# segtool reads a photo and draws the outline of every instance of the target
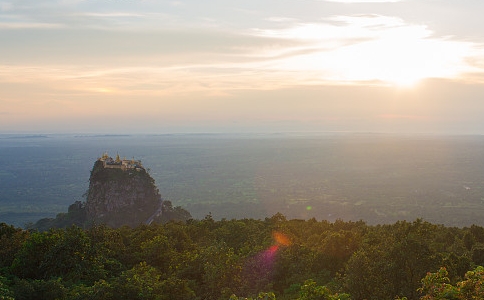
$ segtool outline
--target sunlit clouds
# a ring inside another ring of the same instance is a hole
[[[315,23],[304,23],[287,21],[288,27],[272,29],[264,28],[251,29],[241,33],[218,31],[197,30],[195,35],[180,31],[155,31],[149,34],[133,32],[108,34],[104,33],[74,32],[74,38],[65,37],[63,32],[56,33],[59,38],[51,43],[36,45],[43,53],[34,54],[34,48],[25,50],[25,61],[32,60],[34,72],[42,67],[47,80],[52,69],[58,70],[64,68],[72,70],[65,78],[78,77],[80,83],[90,77],[82,74],[93,73],[99,85],[116,83],[125,80],[131,82],[127,93],[146,87],[146,81],[153,82],[152,93],[157,94],[156,84],[171,84],[172,88],[183,81],[184,91],[191,90],[198,91],[203,86],[226,91],[234,89],[270,89],[298,85],[343,84],[366,82],[401,85],[411,85],[425,78],[458,78],[473,72],[482,73],[482,66],[471,64],[482,59],[482,51],[472,42],[457,40],[451,37],[435,37],[427,26],[415,24],[407,24],[400,18],[377,15],[361,15],[357,16],[334,16]],[[125,15],[118,13],[97,15],[113,17]],[[62,43],[65,39],[72,41],[62,49]],[[6,56],[17,57],[7,49]],[[28,74],[19,74],[22,78],[33,76]],[[132,89],[137,82],[141,88]],[[45,57],[49,53],[59,55]],[[83,64],[76,67],[76,61]],[[46,65],[51,60],[53,65]]]
[[[152,132],[174,123],[193,128],[209,123],[223,131],[230,126],[271,130],[378,130],[382,119],[385,123],[383,130],[387,130],[389,122],[398,122],[398,131],[421,128],[422,132],[448,126],[463,116],[454,116],[455,106],[437,106],[443,102],[461,105],[457,99],[477,99],[484,83],[484,39],[477,30],[482,18],[469,20],[449,29],[447,15],[439,15],[434,8],[441,2],[354,0],[312,0],[300,2],[250,1],[212,5],[193,1],[118,1],[99,3],[87,1],[42,1],[25,0],[0,2],[0,128],[29,130],[33,119],[38,124],[55,124],[48,128],[67,128],[59,125],[68,119],[87,129],[97,121],[103,124],[120,116],[130,116],[134,123],[148,127],[156,123]],[[446,2],[445,12],[452,11],[452,5],[472,12],[478,8]],[[454,90],[445,94],[439,92],[450,84]],[[474,101],[472,112],[480,111],[481,105]],[[429,120],[439,120],[439,124],[431,128]],[[393,117],[394,116],[430,116],[425,118]],[[476,119],[469,127],[473,130],[480,121]],[[121,132],[127,123],[119,122]],[[138,122],[149,117],[151,122]]]
[[[312,52],[280,60],[278,65],[288,70],[305,70],[319,72],[320,80],[349,82],[354,81],[379,81],[399,85],[410,85],[426,78],[455,78],[465,73],[480,70],[468,63],[467,59],[479,54],[476,47],[472,43],[454,40],[444,37],[438,38],[432,37],[432,33],[426,26],[405,24],[402,19],[375,15],[364,15],[362,16],[339,16],[330,18],[327,23],[313,24],[297,24],[291,28],[276,30],[260,30],[259,34],[272,37],[304,40],[311,43]]]
[[[329,2],[348,3],[390,3],[404,1],[402,0],[324,0]]]

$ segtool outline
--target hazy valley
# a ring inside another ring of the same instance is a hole
[[[263,218],[281,212],[289,218],[315,218],[319,220],[363,220],[370,224],[391,223],[400,220],[414,220],[418,217],[430,222],[454,226],[484,225],[482,218],[484,211],[484,136],[398,136],[363,134],[289,135],[285,134],[263,135],[214,135],[118,135],[108,136],[40,135],[36,136],[0,135],[0,221],[19,226],[66,211],[69,204],[82,199],[88,187],[89,174],[95,160],[107,151],[112,155],[128,156],[141,160],[153,178],[163,197],[188,210],[194,218],[200,219],[210,213],[214,219],[249,218]]]

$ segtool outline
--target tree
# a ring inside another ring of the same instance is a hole
[[[350,295],[345,293],[340,294],[331,292],[328,287],[324,286],[318,286],[315,281],[310,279],[310,280],[305,281],[301,288],[300,297],[296,300],[347,300],[351,299]]]
[[[221,297],[225,299],[231,294],[240,290],[242,283],[241,273],[242,271],[242,266],[239,257],[235,254],[233,249],[223,244],[217,244],[206,248],[200,253],[203,261],[203,272],[202,297],[206,299],[217,299]]]
[[[189,288],[188,283],[184,280],[176,278],[169,278],[162,281],[160,272],[155,268],[143,262],[142,262],[132,268],[122,273],[120,277],[112,284],[112,289],[113,299],[147,300],[176,300],[191,299],[195,298],[195,293]]]
[[[460,294],[460,299],[484,299],[484,267],[478,266],[473,270],[467,272],[465,276],[465,280],[458,283],[457,284]]]
[[[122,273],[120,277],[116,279],[112,286],[113,287],[112,291],[114,299],[148,300],[157,300],[161,298],[158,296],[163,294],[162,283],[160,279],[161,275],[155,268],[143,262],[133,267],[133,268]]]
[[[347,291],[356,299],[391,299],[396,295],[394,285],[392,280],[393,276],[393,266],[387,256],[385,249],[378,247],[378,245],[372,245],[359,250],[350,258],[345,269],[344,284]]]
[[[86,279],[88,273],[92,271],[91,258],[89,255],[89,251],[91,247],[90,240],[88,236],[84,230],[78,227],[72,226],[65,230],[56,230],[46,234],[51,236],[53,243],[45,253],[39,267],[42,271],[45,279],[56,277],[62,277],[66,280],[77,281]]]
[[[238,297],[234,294],[228,299],[231,300],[276,300],[275,294],[272,292],[260,292],[256,298],[249,297],[251,298]]]
[[[28,238],[22,245],[22,246],[16,254],[11,266],[12,273],[20,278],[37,279],[44,279],[46,274],[42,263],[45,255],[52,247],[55,243],[55,238],[52,233],[43,233],[33,232]]]
[[[17,300],[26,300],[47,299],[51,299],[62,300],[67,299],[68,289],[64,285],[60,277],[56,279],[44,280],[32,280],[24,279],[18,280],[14,283],[13,287],[14,293],[14,298]]]
[[[419,299],[424,300],[439,300],[441,299],[456,300],[484,299],[484,267],[478,266],[474,270],[466,272],[465,280],[459,282],[455,285],[450,284],[450,282],[446,268],[442,267],[435,273],[428,273],[422,280],[422,286],[417,290],[424,295]]]
[[[0,276],[0,300],[14,300],[14,293],[10,288],[7,283],[7,278]]]
[[[442,267],[435,273],[429,273],[421,280],[422,284],[422,287],[418,289],[419,292],[425,294],[425,295],[420,298],[421,300],[454,299],[459,299],[457,296],[458,290],[453,286],[448,282],[450,282],[446,268]]]
[[[0,223],[0,268],[5,267],[10,267],[13,262],[15,258],[16,253],[22,248],[22,245],[28,237],[29,235],[28,231],[25,231],[4,223]]]

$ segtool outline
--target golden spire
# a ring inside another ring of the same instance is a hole
[[[117,163],[121,162],[119,155],[120,154],[117,154],[116,158],[115,162],[116,160],[116,164]]]

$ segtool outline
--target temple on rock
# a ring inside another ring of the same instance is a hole
[[[103,162],[104,169],[105,168],[116,168],[124,170],[128,170],[133,169],[139,171],[144,169],[140,160],[128,159],[120,159],[119,154],[117,154],[115,159],[109,156],[107,152],[105,152],[98,160]]]

